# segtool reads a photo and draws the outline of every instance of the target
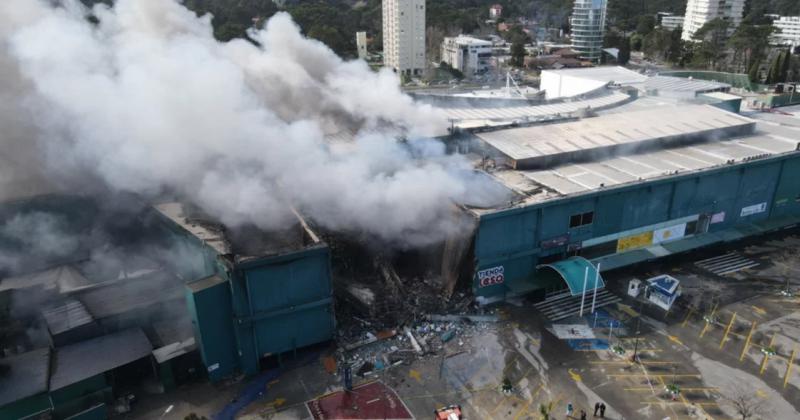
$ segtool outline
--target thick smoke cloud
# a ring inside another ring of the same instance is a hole
[[[102,187],[150,196],[172,194],[188,199],[230,226],[252,223],[266,229],[279,228],[292,220],[286,204],[291,204],[325,227],[366,234],[401,243],[422,244],[440,239],[454,230],[451,202],[478,202],[496,198],[483,178],[472,175],[466,161],[445,154],[443,146],[430,140],[394,141],[399,133],[415,140],[442,131],[446,119],[430,107],[416,104],[399,90],[395,76],[387,70],[375,74],[362,61],[343,61],[321,43],[304,38],[286,13],[274,16],[263,29],[249,33],[256,44],[241,39],[223,44],[213,39],[209,16],[198,17],[178,3],[170,0],[118,0],[113,8],[98,6],[92,10],[96,23],[90,23],[87,10],[72,0],[54,8],[49,1],[0,2],[0,64],[13,70],[0,81],[0,98],[13,101],[15,130],[36,131],[35,137],[0,135],[0,148],[33,169],[45,167],[49,182],[65,189]],[[355,132],[355,142],[331,146],[327,134]],[[12,145],[27,152],[15,154]]]

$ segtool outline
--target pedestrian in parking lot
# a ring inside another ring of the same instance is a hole
[[[571,402],[568,402],[566,409],[566,414],[567,418],[572,418],[573,408],[573,406]]]
[[[593,417],[597,417],[598,416],[598,412],[600,408],[600,403],[598,402],[597,401],[594,407],[594,412]]]
[[[581,410],[580,415],[580,420],[587,420],[587,413],[583,410]]]
[[[600,408],[600,417],[603,418],[606,410],[606,405],[603,403],[601,403]]]

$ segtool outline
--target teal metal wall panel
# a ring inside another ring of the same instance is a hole
[[[201,280],[197,283],[208,281],[207,284],[193,284],[187,285],[187,303],[191,316],[194,330],[203,361],[207,369],[209,378],[213,383],[233,374],[238,367],[235,342],[233,334],[231,299],[229,287],[229,283],[222,278],[214,277],[214,281]]]
[[[319,306],[286,313],[258,321],[254,326],[259,350],[262,356],[272,354],[278,354],[329,340],[332,336],[332,307],[324,304]]]
[[[535,288],[531,281],[532,276],[536,269],[537,257],[532,255],[506,259],[495,262],[488,261],[486,265],[478,266],[476,277],[483,276],[483,282],[479,279],[476,283],[475,288],[476,295],[481,296],[492,296],[502,294],[508,291],[512,291],[531,290]],[[502,267],[502,282],[497,282],[497,269]],[[487,273],[484,275],[480,274],[483,272]]]
[[[15,401],[1,407],[0,408],[0,419],[12,419],[35,418],[37,414],[44,414],[52,409],[51,403],[48,394],[44,393]]]
[[[540,236],[543,241],[561,236],[569,233],[571,235],[570,239],[584,236],[591,235],[591,226],[574,229],[569,229],[569,220],[571,215],[594,211],[594,200],[591,198],[582,198],[584,199],[564,202],[555,202],[550,205],[541,208],[541,212],[542,216]]]
[[[79,413],[69,417],[64,420],[106,420],[108,417],[108,411],[107,407],[103,402]]]
[[[777,217],[800,214],[800,159],[783,162],[782,175],[776,187],[771,216]]]
[[[537,216],[537,212],[534,208],[530,210],[516,214],[482,221],[478,234],[483,240],[477,241],[475,253],[479,258],[483,258],[513,253],[520,250],[535,247]]]
[[[781,166],[779,161],[774,163],[749,166],[742,172],[737,203],[734,215],[740,219],[739,222],[746,222],[751,223],[767,219],[769,215],[769,211],[772,205],[773,197],[778,181]],[[766,205],[766,209],[762,211],[748,215],[744,215],[743,210],[750,206]]]
[[[335,325],[333,313],[332,287],[329,252],[327,245],[281,255],[251,260],[237,265],[233,271],[232,287],[233,293],[233,310],[236,326],[235,330],[241,370],[247,374],[253,374],[259,371],[259,359],[265,356],[294,350],[301,347],[326,341],[332,338]]]
[[[248,284],[253,312],[270,311],[280,308],[298,305],[331,296],[331,282],[327,272],[328,264],[327,253],[304,253],[295,259],[273,263],[266,260],[266,264],[243,271],[243,275]]]

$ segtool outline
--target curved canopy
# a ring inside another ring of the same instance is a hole
[[[605,285],[602,277],[593,264],[585,258],[576,256],[553,263],[540,266],[550,268],[557,272],[566,283],[570,290],[572,296],[580,296],[584,291],[584,280],[586,277],[586,292],[592,292],[595,288],[602,289]]]

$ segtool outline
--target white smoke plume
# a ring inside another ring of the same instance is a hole
[[[304,38],[288,14],[280,13],[249,35],[256,43],[239,39],[224,44],[214,40],[209,16],[198,17],[174,0],[117,0],[114,7],[99,5],[90,12],[97,18],[90,24],[89,11],[75,1],[62,1],[59,7],[47,1],[0,1],[0,64],[13,70],[0,76],[0,99],[13,100],[19,126],[34,126],[36,135],[23,139],[0,135],[0,147],[14,160],[27,159],[26,165],[37,169],[44,166],[51,182],[63,188],[87,187],[98,180],[104,188],[150,196],[167,193],[186,198],[230,226],[251,223],[266,229],[283,227],[291,218],[286,205],[291,204],[325,227],[369,234],[394,242],[420,244],[440,239],[456,228],[450,215],[453,202],[480,201],[494,195],[484,179],[473,174],[465,160],[445,155],[443,146],[432,140],[395,141],[398,132],[416,140],[443,130],[447,120],[433,108],[416,104],[399,90],[396,76],[386,69],[375,74],[361,61],[343,61],[320,42]],[[343,147],[331,147],[324,136],[337,132],[356,132],[356,141]],[[35,151],[34,156],[12,152],[14,147]]]

